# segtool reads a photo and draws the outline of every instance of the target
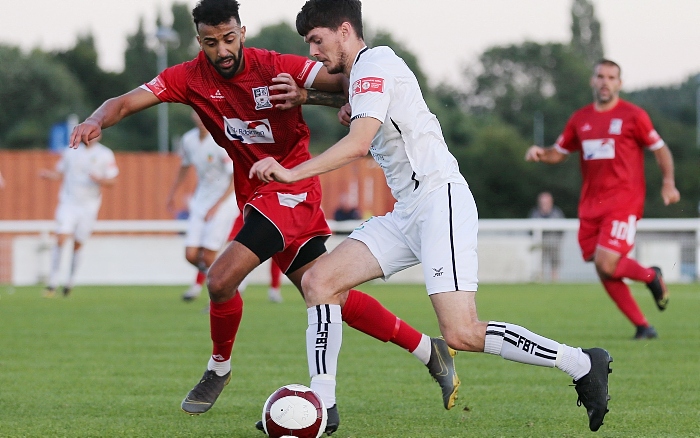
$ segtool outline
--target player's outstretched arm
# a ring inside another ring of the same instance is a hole
[[[304,104],[309,105],[323,105],[338,108],[347,103],[347,99],[344,93],[340,91],[325,91],[314,89],[306,89],[299,87],[290,75],[286,73],[282,73],[272,79],[273,85],[268,88],[277,93],[270,96],[270,100],[274,102],[280,102],[275,105],[276,109],[285,110]]]
[[[76,149],[81,142],[86,144],[101,135],[101,130],[117,123],[127,116],[162,102],[151,92],[141,88],[137,88],[127,93],[107,100],[89,117],[85,121],[74,128],[71,137],[69,146]]]
[[[661,195],[665,205],[669,205],[680,201],[680,194],[675,185],[674,164],[672,153],[666,144],[664,146],[654,151],[653,152],[662,174],[662,182]]]
[[[554,147],[550,147],[546,148],[539,146],[533,145],[526,151],[525,158],[526,161],[535,162],[542,162],[548,164],[555,164],[559,163],[563,161],[567,158],[567,155],[561,152]]]

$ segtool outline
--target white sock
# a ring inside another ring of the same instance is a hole
[[[484,352],[501,356],[505,359],[527,364],[550,367],[554,367],[560,343],[536,334],[522,327],[510,323],[490,321],[487,327]]]
[[[335,405],[335,377],[337,373],[337,363],[342,341],[342,321],[340,305],[330,304],[324,304],[311,307],[307,309],[308,321],[309,325],[306,332],[307,356],[311,381],[311,389],[319,393],[327,408]]]
[[[207,368],[208,370],[212,370],[216,372],[217,376],[223,376],[231,370],[230,359],[225,361],[220,362],[213,359],[213,357],[210,357]]]
[[[49,277],[48,282],[48,288],[55,289],[58,283],[58,275],[60,267],[61,248],[57,243],[52,247],[51,254],[51,261]]]
[[[67,288],[72,288],[74,284],[78,265],[79,265],[82,252],[82,248],[73,251],[70,273],[68,281],[66,285]]]
[[[432,349],[431,348],[432,345],[430,337],[425,334],[422,334],[421,340],[417,348],[413,351],[411,353],[421,361],[424,365],[428,364],[431,354]]]
[[[570,375],[574,380],[578,380],[588,374],[591,368],[590,356],[583,352],[581,348],[570,347],[562,343],[557,354],[556,363],[556,367]]]
[[[320,396],[324,403],[326,409],[330,408],[336,404],[336,399],[335,395],[336,383],[335,376],[326,374],[321,374],[312,377],[310,387]]]

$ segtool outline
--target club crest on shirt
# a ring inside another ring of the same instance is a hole
[[[273,108],[269,98],[269,90],[267,86],[252,88],[255,104],[255,110],[259,110]]]
[[[617,135],[621,134],[623,121],[620,119],[614,118],[616,119],[611,119],[610,124],[609,131],[608,133],[612,135]]]
[[[384,78],[374,77],[367,77],[359,79],[353,83],[353,96],[359,94],[370,92],[376,92],[383,93]]]

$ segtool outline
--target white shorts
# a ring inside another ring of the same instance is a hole
[[[60,203],[57,207],[55,215],[56,223],[56,234],[71,235],[76,242],[83,243],[89,238],[92,233],[97,218],[101,203],[101,199],[97,201],[82,204],[64,203]]]
[[[192,214],[188,219],[185,240],[185,247],[205,248],[212,251],[219,251],[226,242],[233,226],[234,221],[239,213],[234,196],[232,196],[220,205],[212,220],[205,221],[204,214]]]
[[[451,291],[477,291],[477,275],[478,266],[477,249],[478,215],[474,199],[467,185],[450,183],[431,192],[411,214],[407,215],[392,211],[384,216],[371,218],[351,233],[349,237],[366,244],[379,263],[386,279],[395,273],[422,262],[426,286],[429,295],[436,293]]]

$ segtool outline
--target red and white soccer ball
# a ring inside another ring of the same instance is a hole
[[[265,432],[270,438],[294,437],[301,438],[319,438],[325,431],[327,420],[327,413],[323,402],[318,394],[306,386],[298,384],[290,384],[280,388],[270,395],[263,407],[262,420]]]

